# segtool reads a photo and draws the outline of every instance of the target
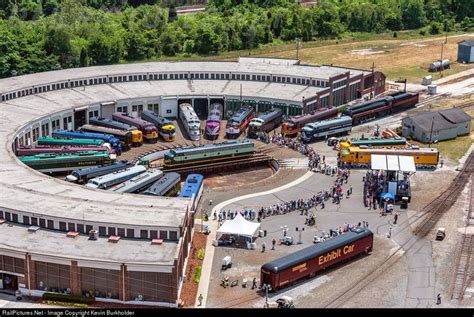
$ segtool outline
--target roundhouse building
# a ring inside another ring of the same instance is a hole
[[[302,66],[291,60],[257,59],[241,59],[237,62],[202,62],[150,63],[81,68],[14,77],[0,80],[0,190],[0,288],[17,288],[25,294],[39,296],[45,292],[57,292],[95,296],[97,300],[158,305],[175,307],[178,302],[183,281],[184,269],[194,226],[194,213],[189,199],[137,196],[90,189],[52,178],[26,167],[14,155],[15,146],[33,144],[40,136],[50,136],[53,129],[76,129],[94,116],[110,117],[113,112],[120,111],[136,116],[144,109],[149,109],[167,117],[176,117],[179,102],[190,102],[198,114],[206,115],[209,104],[217,100],[223,103],[226,111],[238,109],[241,99],[263,111],[275,106],[283,109],[286,115],[294,115],[320,107],[345,103],[370,92],[381,93],[384,88],[384,74],[329,66]],[[89,239],[91,231],[98,230],[98,239]]]

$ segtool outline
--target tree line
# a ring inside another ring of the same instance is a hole
[[[313,8],[304,8],[293,0],[209,0],[207,11],[190,15],[177,15],[175,7],[182,4],[193,4],[205,2],[201,0],[182,0],[178,2],[171,0],[92,0],[0,0],[0,77],[9,77],[15,70],[18,75],[65,68],[110,64],[128,61],[137,61],[177,55],[189,56],[193,54],[208,55],[233,50],[253,49],[261,45],[276,42],[294,41],[296,37],[308,41],[320,38],[336,38],[347,32],[378,32],[420,29],[421,33],[435,34],[446,31],[468,30],[474,27],[474,1],[470,0],[321,0]]]

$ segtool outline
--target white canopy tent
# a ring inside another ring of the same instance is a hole
[[[398,171],[403,172],[415,172],[416,170],[414,159],[412,156],[385,155],[381,155],[371,154],[371,169],[374,170]]]
[[[243,236],[250,238],[254,237],[260,228],[260,223],[256,223],[248,221],[239,213],[237,213],[233,220],[226,220],[222,226],[217,230],[217,235],[227,234]]]

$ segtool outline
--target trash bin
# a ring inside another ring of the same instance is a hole
[[[401,205],[400,208],[403,209],[407,209],[408,207],[408,197],[402,197]]]
[[[267,235],[267,230],[263,230],[264,234],[263,235],[265,238]]]

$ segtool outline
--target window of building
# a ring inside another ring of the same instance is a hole
[[[39,137],[39,127],[35,127],[37,128],[33,128],[32,131],[33,138],[33,142],[37,141],[37,140]]]
[[[117,235],[121,237],[125,237],[125,229],[123,228],[118,228],[117,231]]]
[[[150,239],[156,239],[158,238],[158,234],[157,230],[151,230],[150,233]]]
[[[160,230],[160,239],[161,239],[165,240],[168,239],[168,232],[166,231]]]
[[[14,213],[12,213],[12,222],[18,223],[18,214]]]
[[[110,236],[114,236],[116,232],[116,229],[113,227],[108,227],[108,235]]]
[[[126,237],[130,238],[134,238],[134,229],[127,229],[126,232]]]
[[[65,222],[59,222],[59,230],[62,231],[67,231],[67,226]]]
[[[158,114],[159,112],[159,104],[148,104],[147,107],[149,111],[152,111]]]
[[[0,270],[5,271],[23,274],[25,273],[24,264],[24,259],[20,258],[16,258],[8,256],[4,256],[0,255]]]
[[[93,231],[93,226],[91,225],[86,225],[86,231],[87,235],[92,229]]]
[[[42,124],[41,128],[42,136],[48,136],[49,134],[49,123],[45,123],[47,124]]]
[[[170,231],[169,234],[169,239],[174,241],[178,240],[177,235],[177,231]]]
[[[107,233],[106,228],[107,227],[99,226],[99,235],[102,236],[106,236]]]
[[[133,271],[129,272],[130,288],[130,294],[132,299],[140,297],[147,301],[158,301],[156,302],[165,301],[169,301],[170,296],[175,291],[173,286],[171,274],[169,273],[145,272],[137,272]]]
[[[69,288],[71,288],[70,281],[70,266],[58,264],[35,261],[36,283],[36,289],[51,292],[65,292]]]
[[[138,113],[139,117],[140,115],[143,111],[143,105],[132,105],[132,112]]]
[[[76,231],[75,228],[75,224],[73,223],[68,223],[68,231],[74,231],[72,232]]]
[[[60,128],[60,120],[58,119],[54,120],[51,121],[52,129],[53,131]]]
[[[98,117],[99,117],[99,110],[95,110],[93,111],[89,111],[89,118]]]
[[[85,233],[84,226],[83,224],[77,224],[77,232],[81,233]]]
[[[128,113],[128,106],[118,106],[117,108],[117,112],[126,113]]]
[[[120,278],[120,271],[116,270],[112,270],[104,269],[81,267],[80,269],[81,273],[81,289],[84,296],[87,292],[91,296],[102,298],[118,299],[120,290],[119,284]],[[90,294],[91,291],[94,294]]]
[[[31,225],[36,226],[38,226],[38,218],[34,217],[31,217]]]
[[[48,229],[54,229],[54,221],[52,220],[47,220],[47,225]]]
[[[4,219],[4,215],[3,211],[0,211],[0,218],[3,219]]]

